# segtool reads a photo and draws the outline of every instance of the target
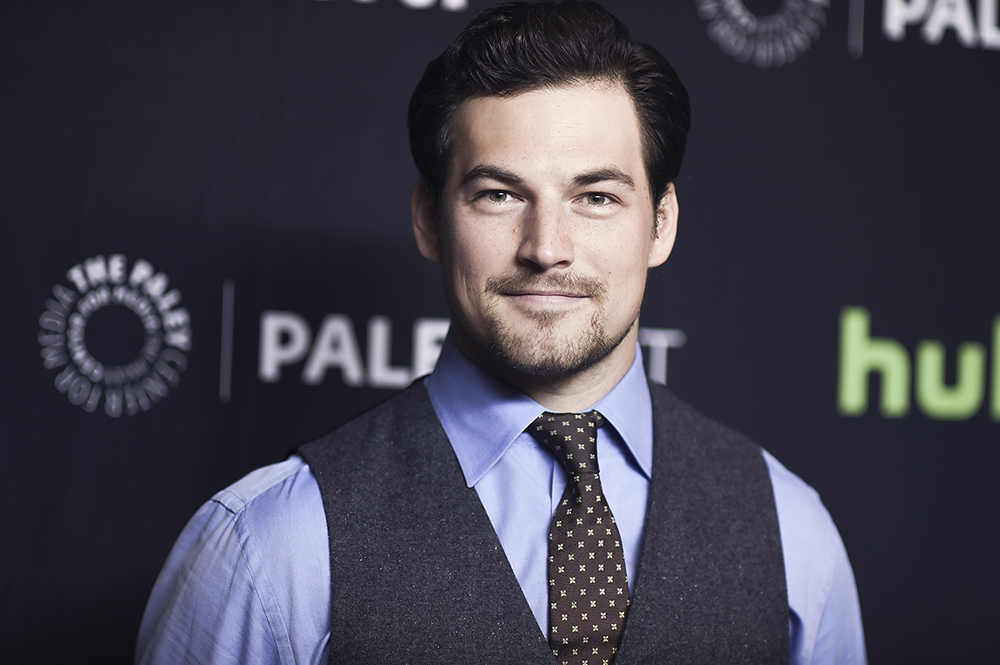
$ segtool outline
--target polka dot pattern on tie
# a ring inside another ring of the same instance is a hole
[[[567,468],[571,478],[551,521],[549,549],[549,642],[554,654],[563,665],[611,665],[616,653],[630,603],[623,550],[617,526],[602,491],[597,456],[597,430],[605,421],[599,412],[592,411],[584,414],[563,414],[543,413],[528,429],[536,438],[550,446]]]

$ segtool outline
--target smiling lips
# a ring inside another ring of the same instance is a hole
[[[522,303],[539,306],[558,306],[575,304],[582,299],[599,296],[605,291],[605,287],[599,280],[589,277],[563,273],[554,273],[543,276],[535,274],[509,273],[488,279],[487,291],[497,295],[513,298]]]
[[[561,291],[528,290],[530,291],[506,293],[504,295],[514,298],[519,302],[530,305],[537,306],[566,306],[575,304],[580,300],[589,296],[584,294]]]

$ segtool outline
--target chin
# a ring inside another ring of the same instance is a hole
[[[506,369],[527,376],[550,379],[561,379],[580,373],[601,362],[620,346],[631,330],[630,326],[616,335],[608,335],[602,325],[594,325],[587,331],[573,335],[556,335],[551,331],[541,331],[537,334],[520,336],[511,334],[509,330],[497,330],[486,347],[491,353],[495,361]]]

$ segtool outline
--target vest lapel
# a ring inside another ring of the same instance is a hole
[[[769,475],[759,448],[739,435],[701,417],[659,385],[652,384],[655,441],[652,478],[636,591],[616,665],[640,663],[788,663],[788,608],[780,537]]]
[[[554,661],[475,490],[466,486],[460,467],[420,381],[397,397],[302,450],[320,484],[330,528],[333,624],[330,645],[330,663],[518,663],[551,665]]]

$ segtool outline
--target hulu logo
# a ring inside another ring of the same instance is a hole
[[[838,394],[838,410],[842,415],[855,416],[863,414],[869,406],[869,374],[880,375],[881,394],[879,404],[881,415],[898,419],[910,411],[911,389],[911,358],[905,347],[892,338],[873,338],[870,333],[871,317],[867,309],[862,307],[846,307],[840,315],[840,352]],[[943,420],[960,420],[970,418],[981,409],[986,396],[987,356],[984,345],[976,342],[963,342],[958,346],[955,380],[953,384],[945,384],[946,351],[944,344],[936,340],[923,340],[918,343],[913,364],[915,371],[914,394],[918,407],[927,417]],[[993,321],[990,378],[990,414],[993,420],[1000,421],[1000,316]]]

